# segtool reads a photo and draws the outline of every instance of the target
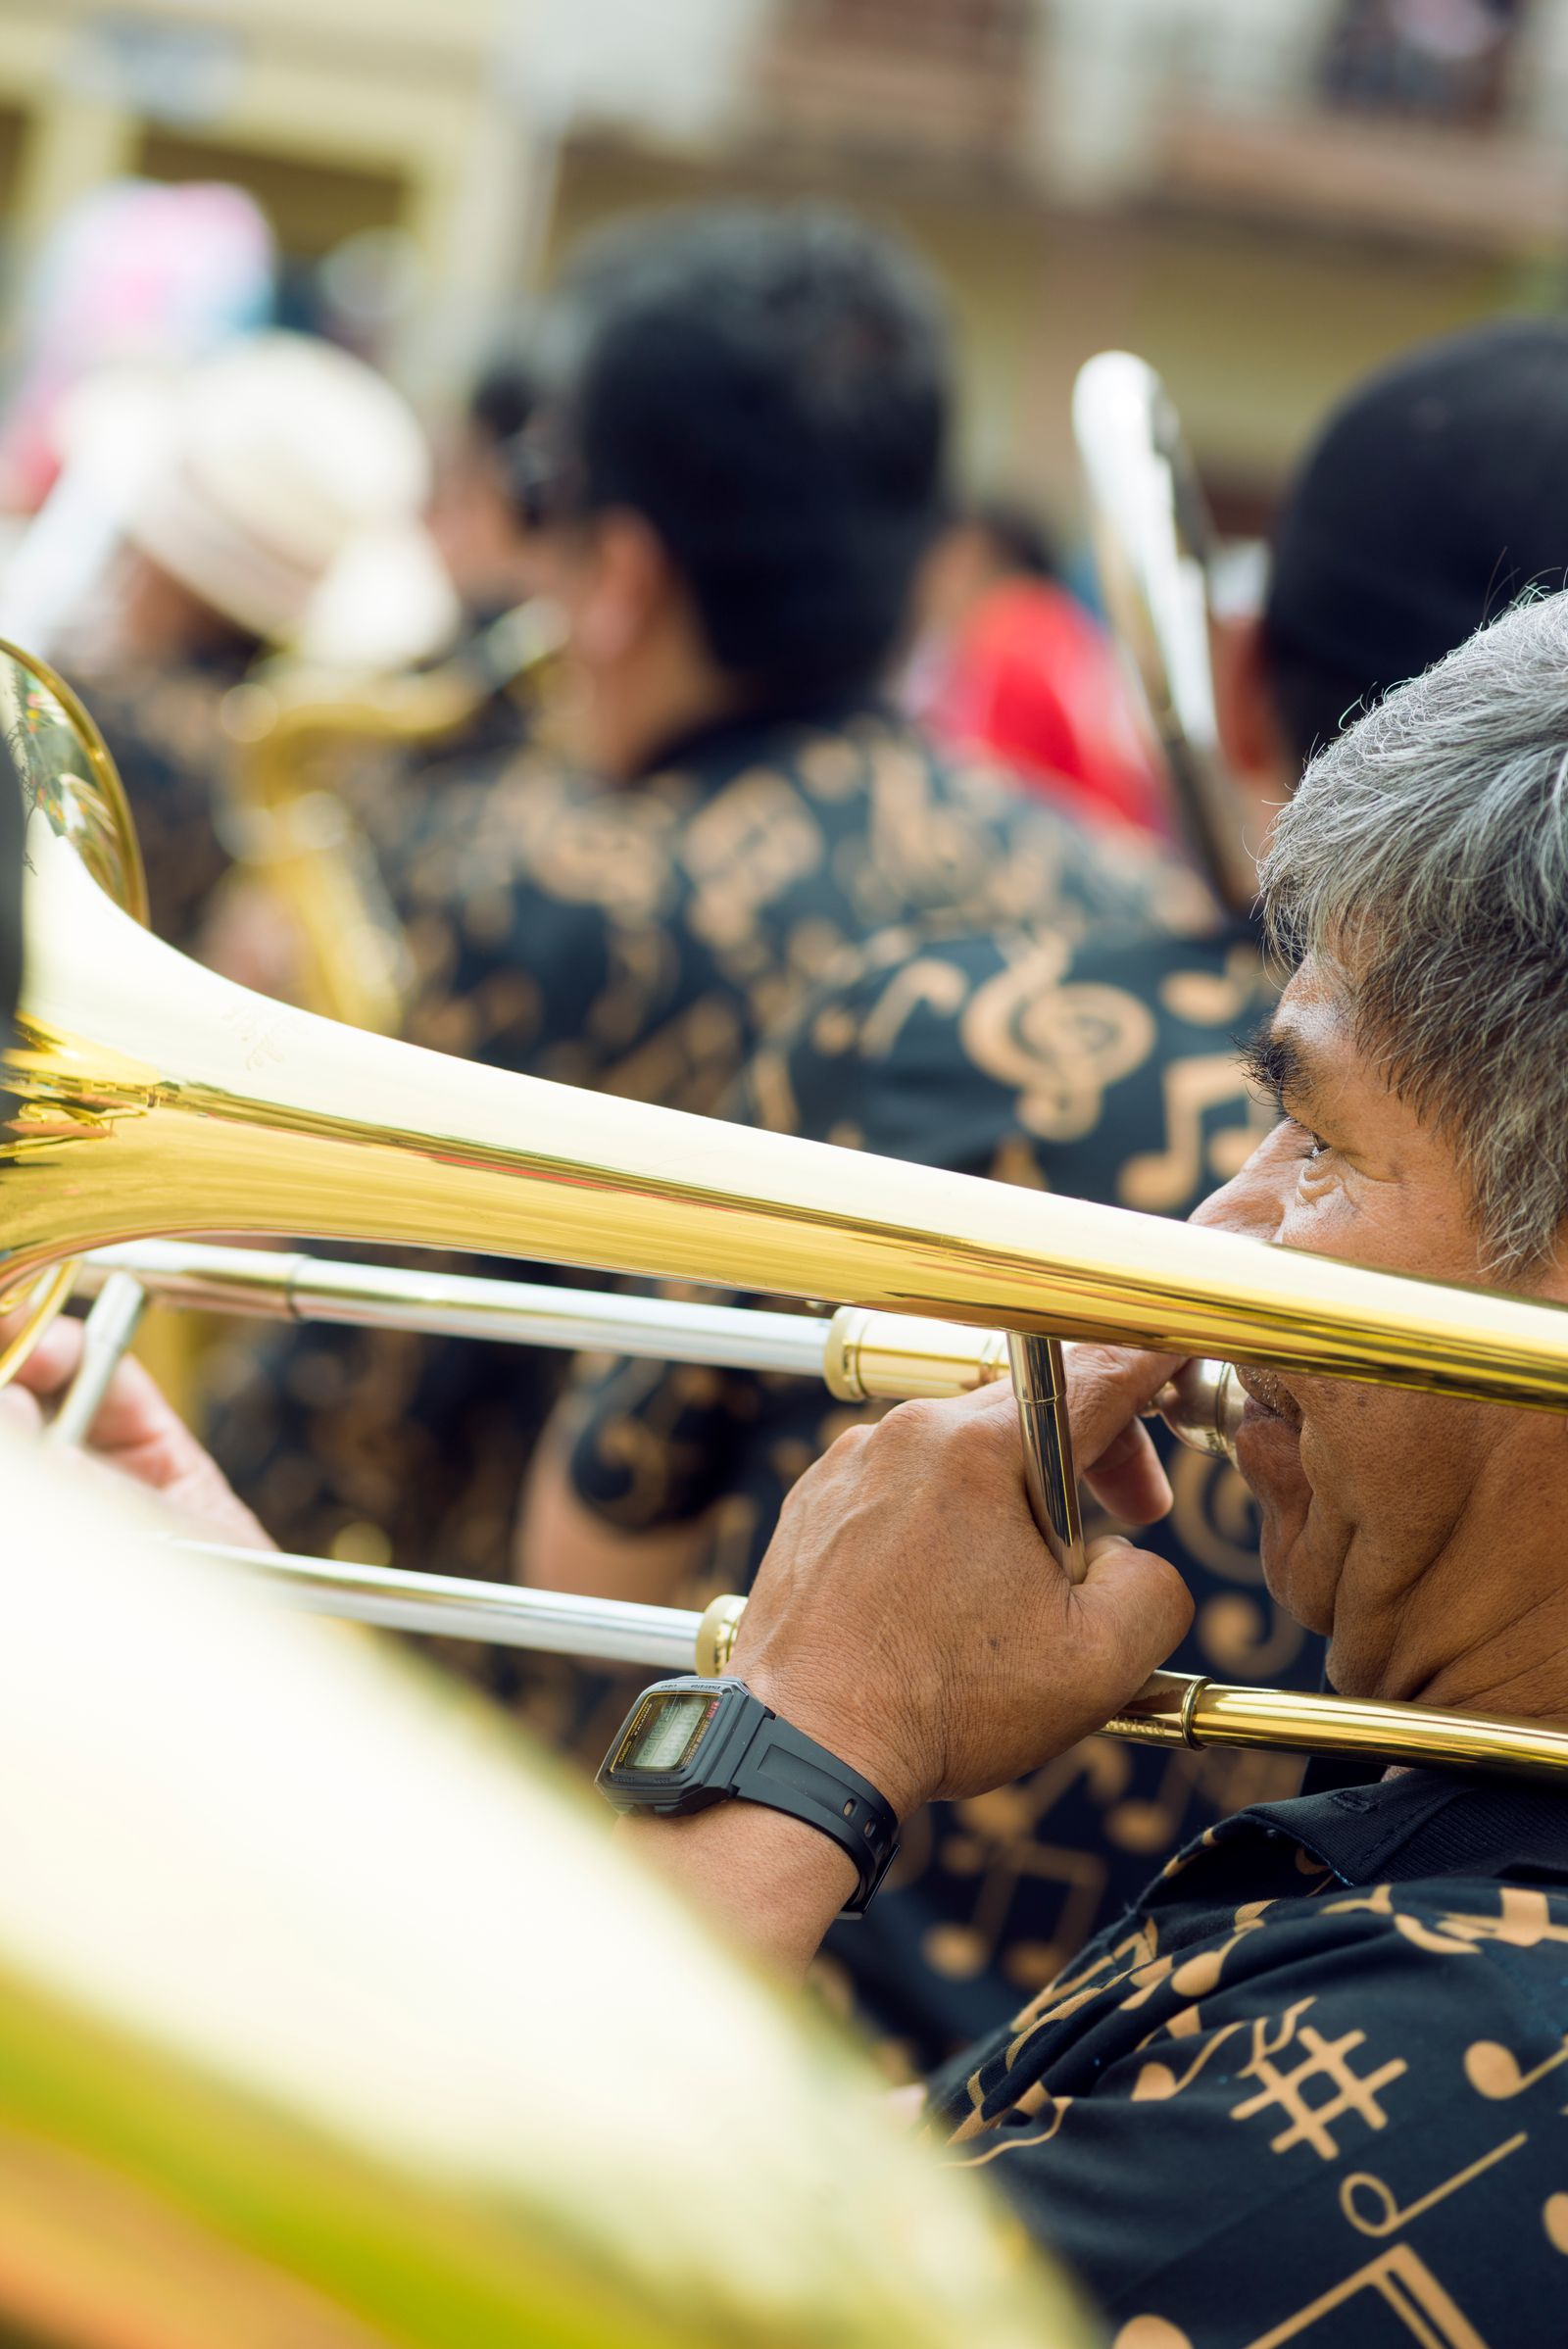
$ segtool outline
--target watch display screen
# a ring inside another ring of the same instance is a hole
[[[706,1692],[674,1692],[651,1697],[639,1713],[615,1760],[617,1770],[667,1774],[679,1770],[690,1760],[717,1705],[717,1698]]]

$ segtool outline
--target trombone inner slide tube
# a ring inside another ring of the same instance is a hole
[[[431,1575],[183,1542],[180,1547],[252,1576],[283,1603],[317,1614],[404,1632],[480,1640],[529,1650],[645,1666],[668,1674],[698,1671],[710,1676],[725,1671],[745,1602],[730,1595],[714,1601],[706,1614]],[[1531,1721],[1312,1693],[1227,1685],[1160,1671],[1101,1733],[1140,1743],[1194,1748],[1231,1746],[1356,1756],[1366,1760],[1504,1772],[1561,1782],[1568,1774],[1568,1732]]]
[[[593,1661],[646,1665],[669,1674],[693,1672],[704,1617],[697,1612],[574,1594],[538,1591],[510,1585],[182,1541],[179,1546],[260,1578],[270,1593],[297,1610],[387,1630],[471,1640]]]
[[[1028,1334],[1102,1341],[1553,1409],[1568,1408],[1568,1311],[1516,1297],[1379,1273],[1231,1235],[740,1127],[482,1067],[333,1024],[252,995],[174,954],[108,900],[39,796],[27,809],[27,995],[4,1076],[22,1105],[0,1134],[0,1288],[105,1244],[178,1234],[297,1232],[369,1243],[420,1244],[855,1304]]]

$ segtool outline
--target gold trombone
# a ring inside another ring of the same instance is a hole
[[[137,923],[135,848],[112,764],[68,690],[19,653],[0,655],[0,717],[24,785],[26,874],[26,995],[0,1085],[16,1101],[0,1142],[0,1303],[43,1280],[32,1322],[58,1303],[58,1268],[90,1249],[180,1234],[290,1232],[465,1249],[815,1299],[1005,1332],[1033,1475],[1069,1562],[1075,1485],[1050,1349],[1065,1339],[1101,1341],[1553,1410],[1568,1409],[1568,1313],[1516,1297],[1378,1273],[1219,1233],[776,1136],[466,1064],[262,1000],[184,960]],[[1387,1750],[1396,1726],[1409,1751],[1455,1763],[1554,1770],[1568,1766],[1568,1735],[1516,1725],[1156,1679],[1114,1728],[1132,1737]]]

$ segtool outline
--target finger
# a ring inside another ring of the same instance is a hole
[[[14,1384],[41,1399],[54,1396],[71,1382],[79,1363],[84,1341],[84,1324],[74,1317],[62,1316],[48,1325],[14,1373]]]
[[[43,1423],[42,1410],[35,1397],[12,1384],[0,1390],[0,1418],[24,1434],[36,1435]]]
[[[1085,1345],[1073,1347],[1068,1364],[1069,1412],[1081,1475],[1101,1504],[1127,1524],[1146,1524],[1165,1514],[1173,1504],[1170,1487],[1141,1416],[1183,1358],[1131,1348]]]
[[[1116,1436],[1092,1465],[1080,1464],[1083,1481],[1103,1509],[1124,1524],[1142,1527],[1168,1515],[1174,1501],[1169,1480],[1148,1430],[1141,1419],[1134,1419]]]
[[[1076,1595],[1103,1640],[1107,1678],[1120,1691],[1109,1694],[1107,1712],[1126,1702],[1148,1676],[1165,1662],[1190,1628],[1194,1613],[1193,1597],[1175,1568],[1167,1561],[1113,1536],[1096,1542],[1089,1546],[1087,1574]]]
[[[144,1364],[129,1353],[117,1365],[88,1432],[88,1441],[95,1449],[108,1454],[147,1451],[170,1457],[172,1464],[182,1467],[187,1446],[194,1457],[197,1444]]]
[[[1068,1356],[1068,1398],[1077,1472],[1101,1505],[1125,1524],[1144,1525],[1165,1516],[1174,1504],[1171,1489],[1151,1438],[1139,1414],[1168,1379],[1181,1358],[1123,1349],[1079,1346]],[[950,1407],[1016,1414],[1015,1398],[1009,1382],[1000,1381]]]

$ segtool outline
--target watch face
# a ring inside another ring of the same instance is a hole
[[[612,1763],[614,1771],[669,1775],[690,1764],[720,1702],[718,1696],[708,1691],[652,1692],[640,1707]]]

